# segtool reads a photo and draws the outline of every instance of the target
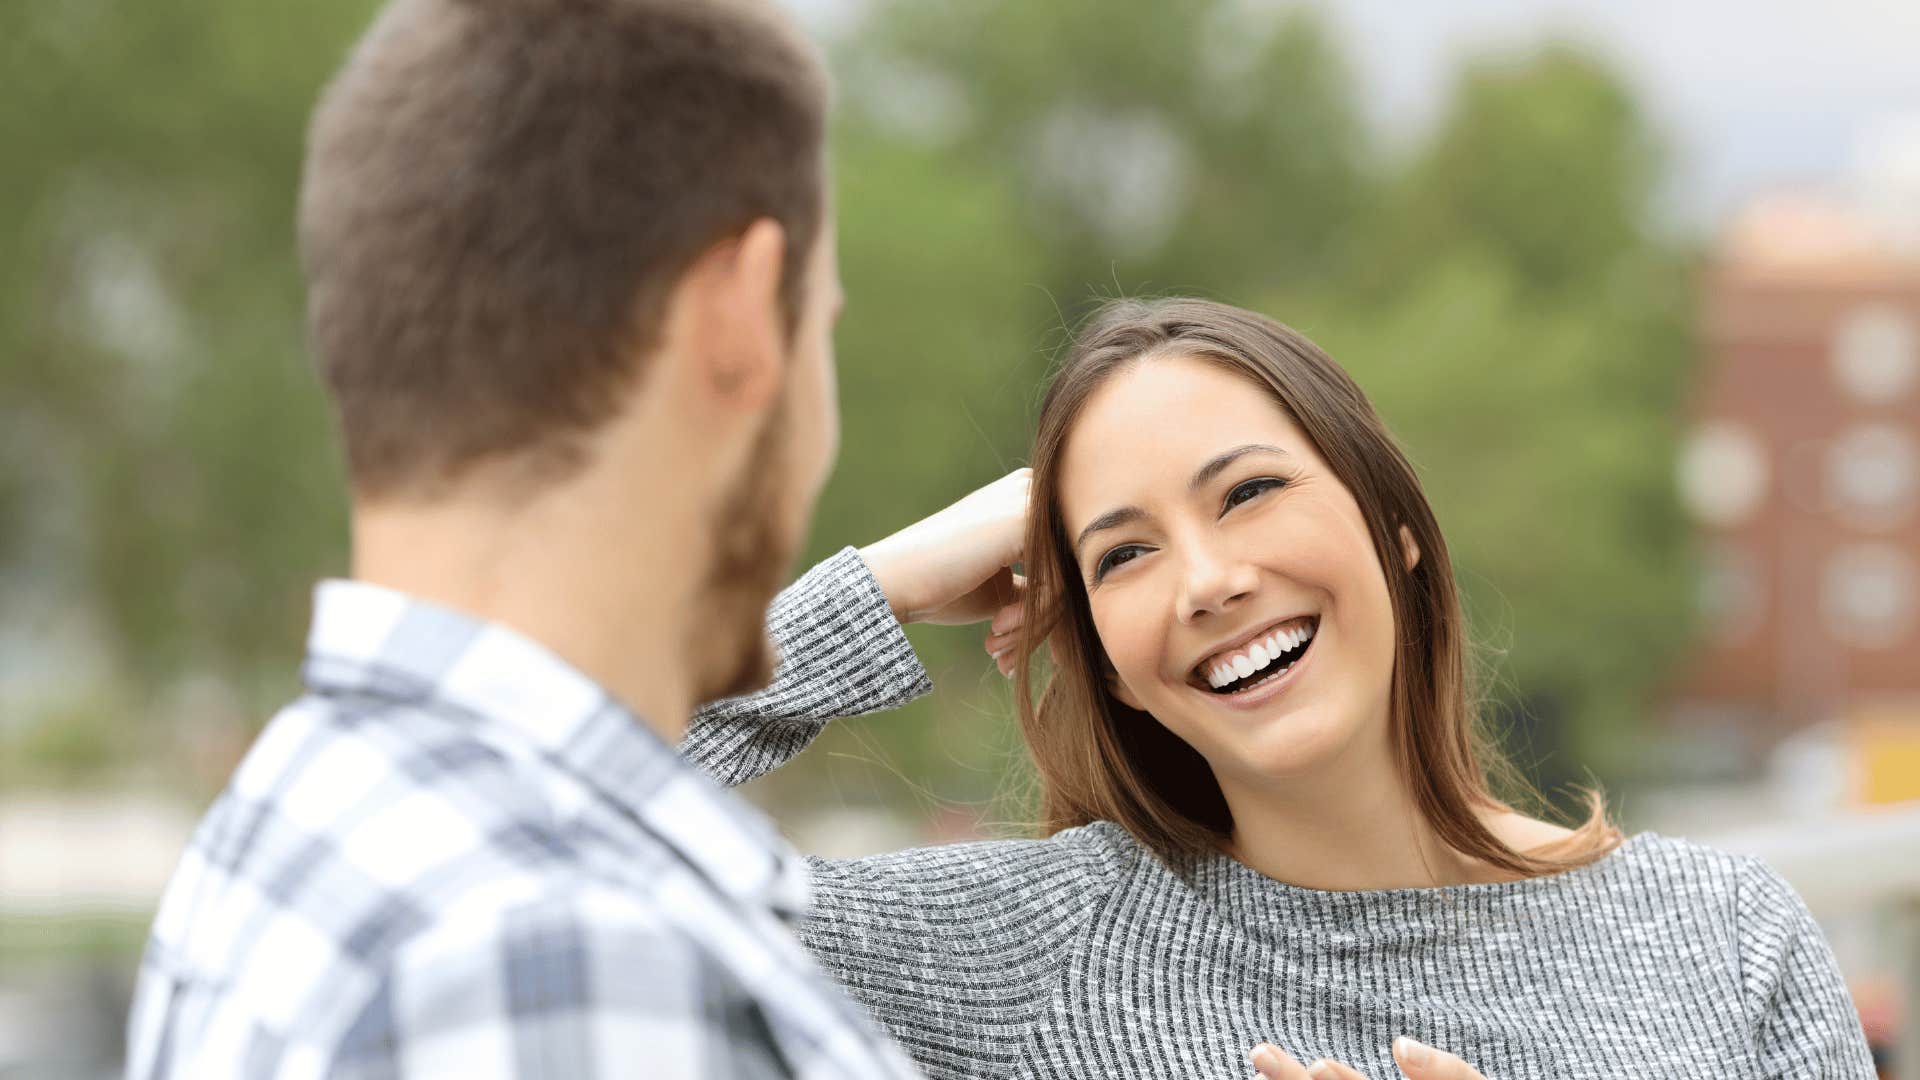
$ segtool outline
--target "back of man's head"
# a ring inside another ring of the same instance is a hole
[[[431,498],[473,465],[513,456],[541,477],[560,478],[579,466],[584,438],[619,409],[659,331],[665,301],[684,270],[706,249],[761,217],[779,221],[788,237],[780,292],[790,327],[800,308],[804,272],[823,217],[825,77],[818,59],[780,12],[761,0],[396,0],[363,39],[324,96],[313,118],[300,210],[301,249],[309,283],[309,337],[339,415],[353,487],[360,500]]]

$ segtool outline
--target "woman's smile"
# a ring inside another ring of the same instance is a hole
[[[1291,690],[1304,674],[1319,639],[1317,615],[1280,620],[1238,646],[1213,652],[1195,668],[1186,683],[1216,706],[1242,711],[1257,709]]]
[[[1251,633],[1241,635],[1229,643],[1209,650],[1207,656],[1193,667],[1192,675],[1216,692],[1231,692],[1246,688],[1243,684],[1264,672],[1270,675],[1279,673],[1272,670],[1276,662],[1283,671],[1312,638],[1318,621],[1311,615],[1278,619]]]

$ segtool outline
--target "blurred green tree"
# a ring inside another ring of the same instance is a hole
[[[840,65],[862,122],[929,145],[958,163],[987,162],[1018,200],[1016,211],[1041,260],[1033,269],[1069,314],[1103,291],[1197,292],[1250,303],[1308,330],[1353,370],[1415,455],[1452,541],[1481,651],[1489,717],[1548,788],[1613,769],[1689,631],[1686,534],[1670,480],[1682,398],[1690,376],[1688,269],[1652,226],[1659,150],[1626,89],[1598,61],[1564,45],[1468,64],[1436,131],[1403,162],[1372,154],[1331,42],[1312,17],[1233,4],[1147,5],[1118,16],[1110,5],[1072,0],[1057,4],[926,2],[883,6]]]
[[[10,150],[0,175],[0,408],[26,450],[0,463],[0,488],[35,513],[0,514],[0,549],[14,556],[0,572],[33,573],[53,557],[78,587],[64,602],[96,611],[111,665],[144,695],[167,689],[186,671],[218,674],[242,711],[258,712],[285,695],[310,583],[344,567],[343,500],[322,401],[303,355],[300,287],[290,235],[306,113],[321,84],[374,7],[365,2],[272,12],[231,0],[194,0],[171,6],[11,5],[0,18],[10,93],[0,97],[0,133]],[[74,522],[65,530],[48,531],[44,513]]]
[[[1653,226],[1652,198],[1661,163],[1660,151],[1638,107],[1615,76],[1592,57],[1568,45],[1554,44],[1528,55],[1501,55],[1469,61],[1458,79],[1439,127],[1408,163],[1386,180],[1379,203],[1355,231],[1348,294],[1397,288],[1438,258],[1474,251],[1509,267],[1529,297],[1567,291],[1593,295],[1612,287],[1612,278],[1636,273],[1664,251]]]
[[[875,4],[834,48],[843,94],[835,134],[841,261],[851,301],[839,336],[843,453],[818,515],[810,555],[874,539],[1019,464],[1050,354],[1096,294],[1194,292],[1257,306],[1308,330],[1351,366],[1424,467],[1485,635],[1494,640],[1500,697],[1604,740],[1645,706],[1685,625],[1681,525],[1666,479],[1687,355],[1685,272],[1648,226],[1659,162],[1632,101],[1603,67],[1569,49],[1468,69],[1439,130],[1406,162],[1374,152],[1335,43],[1311,15],[1224,0],[1178,5],[1110,0],[905,0]],[[123,689],[87,697],[157,702],[186,676],[210,676],[234,692],[234,714],[254,723],[290,691],[311,581],[345,566],[345,501],[322,396],[304,357],[292,221],[306,114],[325,78],[377,6],[372,0],[284,9],[220,0],[162,6],[16,4],[0,10],[0,55],[12,88],[0,108],[0,501],[0,581],[45,577],[97,616]],[[1007,701],[968,631],[915,628],[914,639],[948,692],[901,715],[847,727],[828,747],[887,764],[841,777],[832,753],[811,755],[769,794],[819,802],[828,782],[849,799],[984,798],[999,788],[1010,750]]]
[[[1346,279],[1309,297],[1276,301],[1313,323],[1308,329],[1353,371],[1410,449],[1440,514],[1485,652],[1488,707],[1521,735],[1514,749],[1552,786],[1620,769],[1625,748],[1648,731],[1641,722],[1691,631],[1688,535],[1671,480],[1685,396],[1693,374],[1691,268],[1651,227],[1659,152],[1644,120],[1619,83],[1592,59],[1559,45],[1527,57],[1477,61],[1465,69],[1441,125],[1397,175],[1348,254]]]
[[[1323,277],[1373,200],[1365,132],[1341,58],[1317,19],[1308,14],[1216,0],[1178,5],[1075,0],[1037,4],[1008,0],[923,0],[882,5],[849,46],[841,68],[851,96],[897,128],[943,144],[956,158],[988,164],[1018,194],[1020,221],[1042,247],[1045,281],[1070,309],[1082,305],[1090,290],[1223,293],[1265,289]]]

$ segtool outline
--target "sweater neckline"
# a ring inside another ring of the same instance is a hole
[[[1432,923],[1437,917],[1466,916],[1534,906],[1604,879],[1656,834],[1644,832],[1629,836],[1607,854],[1589,864],[1561,872],[1513,880],[1420,887],[1342,891],[1313,889],[1272,879],[1220,852],[1200,858],[1182,875],[1200,898],[1253,927],[1285,926],[1295,931],[1318,931],[1366,937],[1365,931]]]

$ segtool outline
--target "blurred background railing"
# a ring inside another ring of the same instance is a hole
[[[1920,405],[1920,7],[1856,0],[1812,4],[1479,0],[1460,4],[1255,0],[792,0],[830,50],[840,85],[834,142],[847,313],[839,339],[844,452],[819,514],[811,555],[875,538],[1018,464],[1051,352],[1092,297],[1194,291],[1258,308],[1305,329],[1353,370],[1421,467],[1459,566],[1486,680],[1489,720],[1552,797],[1597,778],[1626,823],[1765,853],[1825,920],[1879,1053],[1920,1076],[1920,1039],[1911,869],[1920,859]],[[344,502],[323,404],[305,360],[291,224],[306,110],[375,3],[275,6],[232,0],[139,4],[29,0],[0,6],[0,1012],[0,1080],[111,1076],[131,973],[156,894],[191,826],[269,711],[289,695],[312,582],[345,566]],[[1028,807],[1007,694],[969,631],[914,627],[912,635],[942,692],[899,713],[850,723],[752,791],[811,850],[852,853],[1015,828]]]

